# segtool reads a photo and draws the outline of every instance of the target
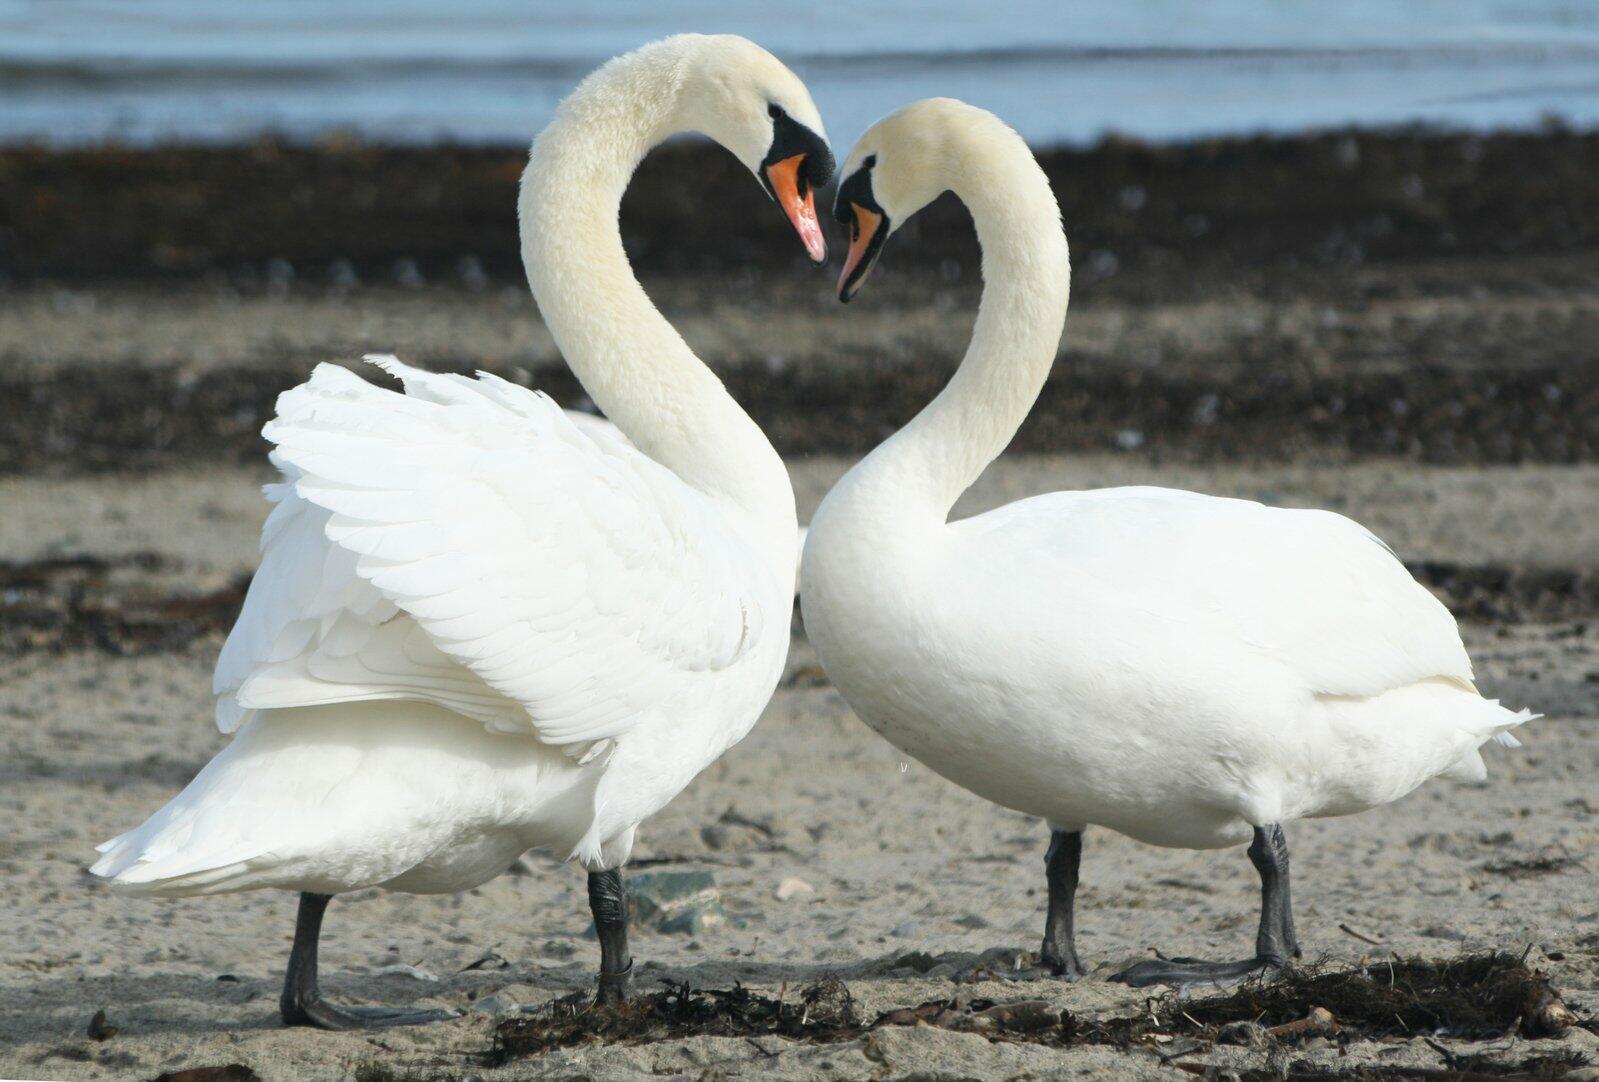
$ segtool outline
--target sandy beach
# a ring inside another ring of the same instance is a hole
[[[0,808],[0,1077],[122,1079],[239,1063],[263,1078],[1174,1078],[1185,1068],[1377,1077],[1432,1070],[1568,1072],[1599,1064],[1599,1035],[1579,1025],[1557,1040],[1519,1034],[1513,1016],[1496,1035],[1277,1040],[1260,1047],[1176,1038],[1062,1046],[934,1026],[889,1024],[831,1044],[741,1035],[573,1046],[493,1065],[494,1027],[513,1005],[537,1005],[588,987],[596,961],[580,871],[539,855],[480,889],[454,898],[355,893],[330,908],[323,949],[325,983],[343,1001],[448,1005],[464,1014],[437,1027],[354,1035],[282,1029],[275,1004],[293,925],[293,898],[275,892],[165,903],[117,899],[86,873],[96,843],[135,824],[179,789],[224,741],[211,723],[210,668],[255,561],[267,470],[258,433],[276,395],[319,363],[383,349],[442,370],[490,369],[585,405],[516,276],[507,215],[516,154],[322,148],[319,159],[263,147],[107,161],[0,150],[0,202],[37,209],[0,249]],[[1487,784],[1432,783],[1383,812],[1290,827],[1299,931],[1311,960],[1337,967],[1504,949],[1547,974],[1582,1021],[1599,1015],[1599,907],[1593,891],[1599,798],[1599,224],[1575,171],[1599,140],[1558,133],[1515,141],[1348,136],[1369,167],[1341,190],[1322,173],[1350,144],[1333,137],[1159,152],[1120,145],[1048,158],[1069,213],[1083,219],[1074,310],[1053,379],[1030,426],[960,505],[961,514],[1048,489],[1151,482],[1346,513],[1372,527],[1458,614],[1485,693],[1542,712],[1519,751],[1491,749]],[[640,991],[668,982],[789,997],[822,978],[842,979],[863,1019],[939,999],[1038,1000],[1079,1020],[1180,1019],[1181,1005],[1104,979],[1148,953],[1241,955],[1253,935],[1258,886],[1244,854],[1156,850],[1098,830],[1087,839],[1077,927],[1090,976],[1078,983],[998,981],[987,968],[1037,946],[1043,918],[1044,825],[971,796],[902,757],[850,715],[797,628],[783,686],[754,732],[641,831],[634,873],[710,872],[729,921],[694,934],[635,933]],[[668,183],[691,166],[665,154],[626,217],[652,294],[784,450],[804,518],[848,465],[934,393],[960,356],[977,292],[967,225],[946,205],[897,245],[873,291],[847,311],[790,254],[754,187],[730,167],[690,195]],[[404,214],[428,202],[408,181],[338,228],[343,199],[377,168],[449,172],[438,219],[473,223],[447,238]],[[119,185],[129,216],[47,227],[51,192],[71,180],[77,199]],[[266,163],[207,254],[182,239],[251,162]],[[728,219],[753,221],[701,257],[688,245],[698,204],[732,183]],[[188,218],[170,216],[174,184],[190,193]],[[97,1010],[115,1035],[89,1037]],[[408,259],[421,283],[393,280]]]

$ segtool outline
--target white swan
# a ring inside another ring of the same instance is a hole
[[[952,100],[930,100],[910,106],[875,125],[854,148],[842,173],[835,214],[854,227],[839,296],[853,296],[891,231],[946,189],[966,202],[982,244],[985,290],[968,352],[946,389],[912,421],[849,472],[813,516],[802,565],[804,622],[826,672],[859,716],[903,751],[976,794],[1050,822],[1049,909],[1040,968],[1069,977],[1082,973],[1071,928],[1082,829],[1096,823],[1158,846],[1213,848],[1249,841],[1265,894],[1255,957],[1244,962],[1146,961],[1119,975],[1133,984],[1221,981],[1274,969],[1296,954],[1281,824],[1300,817],[1347,814],[1393,801],[1437,774],[1483,776],[1478,746],[1528,719],[1480,697],[1453,618],[1372,534],[1343,516],[1155,488],[1050,493],[949,523],[951,505],[1012,438],[1049,374],[1063,328],[1069,284],[1068,250],[1049,184],[1020,137],[991,114]]]
[[[574,856],[585,866],[602,951],[601,999],[621,998],[630,969],[621,875],[638,827],[751,728],[775,688],[787,651],[796,551],[795,501],[783,463],[761,433],[651,303],[630,271],[617,229],[619,198],[649,148],[677,131],[699,130],[735,152],[781,202],[814,258],[825,256],[812,198],[833,167],[816,110],[800,80],[767,53],[742,38],[679,36],[607,63],[574,91],[533,146],[519,201],[524,261],[544,317],[586,390],[632,441],[575,423],[544,396],[497,379],[430,374],[378,357],[406,393],[382,389],[337,366],[321,365],[306,384],[285,393],[265,431],[284,477],[262,537],[263,561],[216,667],[217,721],[235,739],[146,824],[105,844],[93,871],[127,894],[182,896],[271,887],[303,892],[281,1010],[286,1022],[336,1028],[429,1021],[440,1013],[337,1007],[323,1000],[315,982],[317,933],[329,895],[370,886],[421,893],[462,891],[493,878],[529,847]]]

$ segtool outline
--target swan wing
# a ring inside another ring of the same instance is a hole
[[[619,735],[695,675],[732,666],[759,637],[761,565],[712,502],[623,441],[590,439],[547,397],[483,373],[478,379],[421,372],[389,358],[373,359],[405,384],[405,394],[381,388],[338,366],[319,365],[309,381],[280,396],[277,415],[264,429],[298,499],[328,517],[320,522],[330,561],[350,560],[352,596],[411,620],[437,652],[518,710],[477,713],[492,730],[531,733],[556,746],[587,744]],[[318,599],[342,583],[320,583]]]
[[[1100,583],[1116,609],[1173,624],[1197,636],[1230,636],[1291,670],[1314,695],[1368,697],[1425,680],[1442,678],[1471,687],[1472,669],[1453,616],[1435,596],[1418,584],[1388,546],[1360,524],[1334,512],[1268,507],[1255,502],[1156,488],[1136,487],[1053,494],[1019,502],[967,521],[1012,552],[1012,561],[994,560],[999,567],[1027,561],[1027,553],[1047,552],[1052,563],[1077,582]]]
[[[272,458],[285,480],[266,486],[266,496],[275,505],[261,534],[262,560],[223,648],[213,678],[218,728],[234,733],[254,710],[386,699],[410,699],[434,703],[498,729],[515,727],[526,715],[520,706],[489,687],[480,677],[436,648],[417,623],[357,573],[357,555],[332,543],[326,533],[332,514],[298,495],[296,488],[302,472],[273,453]]]

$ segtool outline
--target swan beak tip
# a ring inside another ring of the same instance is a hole
[[[774,196],[782,208],[805,247],[807,254],[814,264],[821,265],[827,261],[826,241],[817,216],[813,190],[801,174],[805,154],[796,154],[766,167],[767,178]]]
[[[886,230],[886,217],[858,204],[851,204],[853,219],[851,241],[838,282],[838,296],[841,303],[850,303],[873,267],[882,244]]]

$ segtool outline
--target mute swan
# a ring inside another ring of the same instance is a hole
[[[989,113],[948,99],[918,102],[876,124],[855,146],[843,171],[834,216],[853,227],[839,298],[852,299],[892,231],[946,189],[966,202],[982,244],[985,289],[968,352],[947,388],[910,423],[856,465],[827,496],[812,520],[802,562],[804,622],[826,672],[859,716],[901,750],[978,795],[1049,821],[1048,914],[1039,970],[1070,978],[1082,974],[1071,923],[1083,828],[1095,823],[1158,846],[1213,849],[1247,841],[1264,890],[1255,956],[1242,962],[1143,961],[1117,976],[1133,985],[1223,982],[1277,969],[1299,953],[1290,908],[1284,824],[1299,817],[1347,814],[1391,802],[1435,775],[1484,776],[1478,746],[1528,719],[1480,697],[1453,618],[1370,532],[1342,516],[1148,487],[1042,494],[956,523],[946,520],[953,503],[1012,438],[1048,376],[1063,329],[1069,285],[1068,249],[1050,186],[1020,137]]]
[[[676,131],[700,131],[736,153],[780,203],[814,259],[826,257],[813,199],[834,163],[804,84],[764,50],[738,37],[680,36],[653,44],[604,65],[574,91],[533,145],[518,202],[524,261],[544,318],[585,388],[621,431],[577,425],[545,397],[496,378],[434,375],[377,357],[406,393],[385,390],[331,364],[283,395],[265,431],[284,480],[267,491],[276,505],[262,533],[262,563],[216,667],[217,724],[236,738],[177,796],[140,827],[103,845],[93,871],[127,894],[181,896],[271,887],[302,892],[281,1006],[284,1022],[333,1028],[429,1022],[447,1013],[333,1006],[321,997],[316,974],[319,926],[331,894],[374,886],[417,893],[459,892],[490,880],[530,847],[575,857],[585,866],[601,950],[600,999],[622,999],[631,969],[620,866],[629,858],[637,827],[750,730],[773,691],[786,658],[797,544],[794,496],[783,463],[762,434],[651,303],[630,271],[618,232],[618,203],[636,165],[650,148]]]

